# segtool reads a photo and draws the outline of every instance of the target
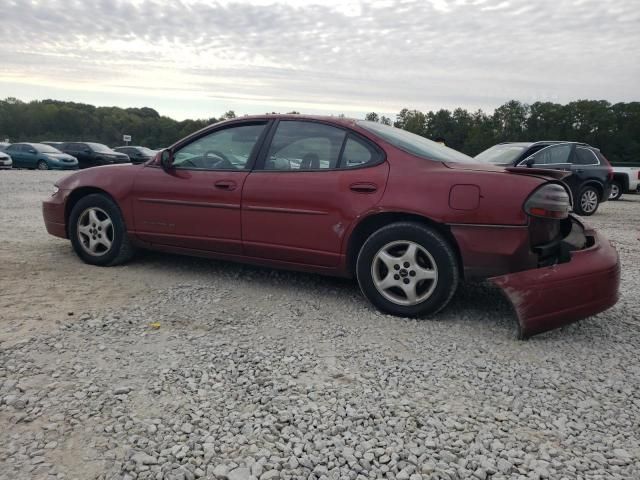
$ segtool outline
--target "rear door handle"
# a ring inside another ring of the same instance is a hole
[[[223,190],[231,191],[235,190],[236,186],[236,183],[232,181],[226,180],[220,180],[215,183],[215,188]]]
[[[350,190],[351,190],[357,193],[372,193],[376,192],[378,188],[376,184],[370,183],[354,183],[350,185]]]

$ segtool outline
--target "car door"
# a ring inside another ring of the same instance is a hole
[[[241,202],[243,186],[253,164],[267,127],[267,120],[229,124],[207,132],[187,141],[173,149],[174,162],[173,168],[166,170],[155,164],[148,165],[141,169],[135,180],[133,190],[133,202],[135,233],[141,240],[154,244],[230,254],[242,254],[241,231]]]
[[[571,171],[571,159],[573,155],[575,147],[575,144],[569,143],[560,143],[545,147],[521,161],[518,166],[525,167],[530,163],[532,167],[569,171]]]
[[[22,144],[13,144],[8,147],[5,151],[7,153],[11,156],[13,164],[13,168],[26,168],[23,162]]]
[[[23,152],[23,162],[27,168],[37,168],[38,158],[38,153],[36,149],[31,145],[26,144],[21,147]]]
[[[242,204],[242,227],[244,251],[247,256],[293,263],[332,268],[339,265],[345,234],[355,219],[375,206],[382,197],[389,171],[382,150],[367,140],[346,130],[324,123],[311,121],[283,120],[275,125],[271,140],[263,149],[257,166],[245,182]]]
[[[79,168],[85,168],[88,166],[86,162],[85,154],[81,151],[82,149],[82,144],[71,142],[73,143],[68,143],[63,145],[62,150],[63,152],[75,157],[78,161]]]
[[[594,181],[604,187],[607,182],[608,170],[607,166],[602,166],[600,160],[594,151],[585,146],[577,145],[573,156],[571,159],[572,183],[571,188],[576,190],[587,181]]]

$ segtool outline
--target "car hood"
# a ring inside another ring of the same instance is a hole
[[[0,159],[9,159],[10,157],[9,155],[3,152],[0,152]]]
[[[65,153],[45,153],[46,156],[57,159],[74,159],[75,161],[75,157]]]
[[[135,175],[135,171],[145,167],[142,165],[136,165],[129,163],[124,164],[108,165],[94,167],[78,171],[59,180],[56,184],[61,190],[71,190],[76,188],[89,186],[101,188],[104,185],[113,183],[120,184],[125,184],[130,181]]]
[[[535,168],[502,166],[479,162],[477,163],[463,163],[445,162],[444,165],[449,168],[456,170],[466,170],[487,172],[504,173],[533,176],[546,180],[552,179],[561,180],[571,174],[571,172],[556,170]]]

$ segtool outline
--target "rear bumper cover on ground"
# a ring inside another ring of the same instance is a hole
[[[501,289],[514,307],[520,326],[520,338],[526,338],[576,321],[603,311],[613,306],[619,298],[620,268],[618,254],[606,237],[590,229],[585,229],[585,236],[593,238],[593,244],[588,248],[572,252],[570,261],[566,263],[494,277],[489,280]]]

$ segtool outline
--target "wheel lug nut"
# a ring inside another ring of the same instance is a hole
[[[416,274],[416,272],[412,270],[412,271],[409,272],[410,276],[414,277]]]
[[[395,270],[399,270],[400,269],[400,265],[399,264],[395,264],[394,267]]]
[[[403,264],[405,268],[407,268],[411,265],[410,264],[409,262],[404,262],[404,264]]]
[[[403,280],[404,284],[409,284],[410,282],[411,281],[407,278],[406,278]]]
[[[400,278],[401,277],[397,274],[395,274],[394,277],[395,280],[399,280]]]

